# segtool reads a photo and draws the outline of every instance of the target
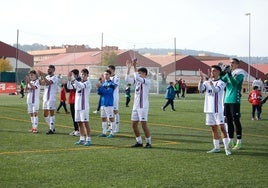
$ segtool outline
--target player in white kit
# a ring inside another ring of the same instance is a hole
[[[143,147],[142,140],[138,126],[138,123],[141,122],[142,128],[145,134],[145,138],[146,142],[145,148],[150,148],[152,147],[151,142],[151,137],[150,132],[147,125],[149,106],[149,97],[150,81],[147,77],[148,71],[145,67],[137,69],[137,59],[135,59],[131,62],[127,61],[126,63],[127,69],[126,82],[135,85],[135,93],[132,112],[131,117],[132,123],[132,127],[134,131],[136,138],[136,144],[135,144],[130,147]],[[130,69],[133,64],[134,70],[134,78],[130,77],[129,72],[130,74]]]
[[[55,114],[56,102],[58,86],[58,77],[54,74],[55,70],[55,66],[53,65],[49,65],[47,72],[48,74],[46,77],[45,75],[42,71],[38,71],[38,72],[41,77],[40,83],[45,86],[44,87],[43,104],[44,116],[45,120],[48,125],[49,129],[46,134],[54,134],[55,130]]]
[[[67,86],[69,89],[71,85],[73,87],[72,88],[76,89],[75,98],[75,120],[78,124],[79,127],[80,137],[79,141],[74,144],[79,145],[90,146],[91,144],[90,130],[89,119],[89,112],[90,108],[89,101],[89,97],[91,89],[91,84],[90,80],[88,80],[89,71],[86,69],[82,69],[81,72],[81,81],[77,81],[77,75],[76,75],[71,72],[68,75],[68,79]],[[86,138],[83,136],[86,135]]]
[[[211,65],[211,73],[210,78],[206,81],[204,81],[204,77],[202,72],[200,70],[200,75],[201,79],[198,86],[200,92],[205,92],[204,111],[206,115],[206,125],[210,126],[212,131],[213,141],[214,148],[211,150],[206,153],[219,153],[220,151],[219,141],[218,126],[220,127],[222,137],[224,145],[226,155],[231,155],[228,144],[227,132],[226,132],[224,124],[224,106],[223,102],[224,98],[224,91],[226,84],[221,80],[220,79],[221,68],[217,65],[213,65],[212,67]]]
[[[30,115],[32,126],[31,132],[34,133],[38,133],[38,118],[39,104],[40,98],[39,100],[40,92],[40,86],[39,81],[37,76],[37,72],[35,70],[31,70],[26,78],[26,90],[28,91],[27,98],[27,102],[28,112]]]
[[[107,69],[111,71],[111,75],[110,77],[111,81],[115,84],[114,94],[113,98],[114,96],[114,110],[115,122],[115,126],[114,131],[115,133],[119,132],[120,119],[119,110],[119,97],[120,81],[120,77],[116,74],[115,73],[115,66],[113,65],[109,65]]]

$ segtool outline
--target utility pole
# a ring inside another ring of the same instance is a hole
[[[17,35],[16,50],[16,63],[15,72],[16,76],[15,74],[16,79],[16,83],[18,83],[19,79],[18,81],[18,60],[19,52],[18,45],[19,35],[19,31],[17,28]]]
[[[174,81],[176,81],[176,71],[177,73],[176,66],[176,36],[174,39],[174,64],[175,68],[174,77],[175,77]]]

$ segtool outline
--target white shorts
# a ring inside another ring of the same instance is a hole
[[[28,112],[29,114],[32,113],[38,112],[39,108],[39,105],[35,104],[27,104],[28,108]]]
[[[217,125],[224,124],[225,120],[224,122],[224,117],[223,113],[206,113],[206,125],[210,126],[215,125]]]
[[[109,107],[101,106],[101,113],[100,114],[101,118],[113,118],[114,117],[113,106],[107,106]]]
[[[148,119],[148,109],[141,108],[143,109],[138,109],[132,110],[131,119],[133,121],[147,121]]]
[[[54,100],[50,100],[48,101],[43,101],[43,109],[46,110],[54,110],[57,108],[55,107],[56,101]]]
[[[89,120],[89,110],[75,110],[75,122],[88,122]]]

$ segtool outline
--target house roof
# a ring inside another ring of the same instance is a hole
[[[144,56],[156,62],[162,66],[162,67],[175,62],[175,58],[174,54],[172,55],[148,55]],[[176,61],[180,61],[179,60],[186,57],[188,55],[176,55]]]
[[[152,59],[142,55],[135,51],[131,50],[119,50],[117,54],[118,55],[116,65],[119,66],[125,66],[126,64],[126,60],[131,60],[135,58],[137,58],[137,64],[140,68],[141,66],[146,67],[161,67],[161,65],[157,62],[153,60]]]
[[[70,53],[66,53],[57,55],[52,57],[37,64],[34,67],[39,70],[46,71],[48,65],[52,64],[56,66],[56,71],[61,74],[65,75],[71,70],[74,68],[81,70],[83,68],[90,66],[101,66],[101,51],[87,51],[89,52]],[[138,66],[151,67],[160,67],[160,65],[152,60],[148,58],[143,56],[138,53],[131,50],[117,50],[119,51],[115,51],[117,55],[117,57],[115,65],[118,66],[125,66],[126,64],[126,60],[132,60],[135,56],[138,60]]]
[[[164,73],[164,72],[168,74],[171,73],[179,71],[183,70],[190,71],[198,71],[199,69],[204,72],[207,72],[207,70],[209,67],[209,66],[197,59],[192,56],[188,55],[176,55],[176,64],[173,62],[175,62],[175,58],[174,54],[170,55],[148,55],[147,57],[155,61],[161,65],[160,72]]]
[[[268,78],[268,64],[252,64],[250,67],[250,74],[252,77],[256,77],[257,76],[262,79],[264,80]],[[216,65],[219,63],[228,64],[230,64],[230,59],[220,59],[216,60],[211,60],[201,61],[203,62],[209,66]],[[245,70],[245,72],[248,72],[248,64],[243,61],[240,61],[240,63],[239,67]]]
[[[17,48],[11,46],[1,41],[0,42],[0,57],[5,56],[3,57],[8,57],[17,58]],[[18,60],[19,60],[27,65],[31,67],[33,67],[34,63],[33,56],[23,51],[18,49]]]
[[[230,64],[230,60],[228,59],[229,60],[224,59],[226,60],[222,59],[218,59],[220,60],[207,60],[203,61],[203,60],[201,61],[209,66],[216,65],[218,65],[220,63],[225,64],[223,65]]]
[[[252,64],[253,67],[262,72],[266,74],[268,74],[268,64]]]
[[[89,52],[70,53],[60,54],[52,57],[37,64],[35,64],[34,68],[40,70],[44,72],[46,72],[47,68],[48,65],[52,64],[57,67],[56,68],[56,72],[59,74],[66,75],[71,70],[75,68],[80,70],[89,66],[90,65],[99,65],[101,61],[101,52],[99,51],[93,51]]]

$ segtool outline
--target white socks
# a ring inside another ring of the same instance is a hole
[[[107,130],[107,122],[102,122],[102,134],[105,134],[106,136]]]
[[[219,140],[213,139],[214,148],[217,149],[221,148],[220,147],[219,144]]]

